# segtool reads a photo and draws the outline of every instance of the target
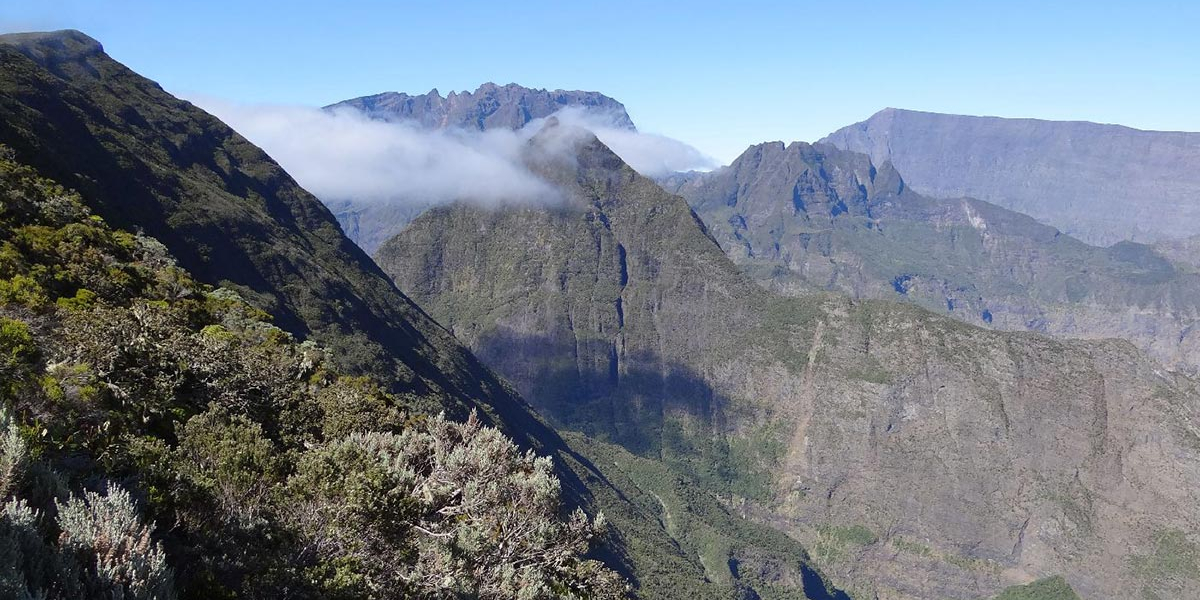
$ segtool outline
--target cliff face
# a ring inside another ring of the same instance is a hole
[[[916,190],[937,198],[974,197],[1026,214],[1091,244],[1108,245],[1122,240],[1145,241],[1192,236],[1200,225],[1200,153],[1200,133],[1156,132],[1092,123],[975,117],[886,109],[865,121],[841,129],[822,140],[839,148],[868,154],[877,165],[890,160]]]
[[[1165,372],[1125,342],[1062,342],[1036,335],[992,332],[901,304],[816,295],[801,299],[772,296],[739,272],[684,202],[638,175],[592,137],[576,136],[568,158],[545,159],[544,147],[562,147],[552,129],[534,138],[530,162],[569,199],[560,207],[484,209],[462,204],[430,210],[380,249],[375,260],[409,293],[557,422],[618,441],[632,451],[694,474],[744,515],[797,535],[838,585],[871,598],[981,598],[1010,585],[1062,572],[1084,598],[1135,595],[1147,590],[1172,596],[1200,591],[1194,574],[1160,577],[1138,566],[1159,560],[1163,538],[1191,544],[1199,514],[1192,489],[1200,479],[1195,423],[1200,414],[1194,382]],[[805,200],[813,225],[853,213],[851,198],[885,190],[903,193],[898,177],[872,171],[865,158],[837,170],[834,185],[808,180],[816,195]]]
[[[390,92],[346,100],[332,105],[326,108],[348,107],[357,109],[374,118],[415,123],[425,128],[436,129],[452,127],[482,130],[499,128],[516,130],[535,119],[548,117],[559,110],[569,107],[578,107],[604,114],[611,118],[614,126],[635,130],[634,125],[620,102],[597,92],[532,89],[513,84],[501,86],[488,82],[474,91],[454,92],[443,98],[436,89],[424,94],[418,95]]]
[[[974,199],[934,200],[913,191],[890,163],[874,165],[867,156],[824,145],[767,143],[752,147],[728,167],[663,184],[688,199],[732,259],[756,279],[774,290],[797,295],[832,289],[855,297],[904,300],[969,323],[1005,330],[1026,330],[1073,338],[1120,338],[1129,340],[1169,366],[1194,372],[1200,365],[1200,340],[1194,326],[1200,317],[1200,277],[1193,265],[1169,260],[1155,248],[1126,241],[1104,249],[1088,245],[1024,215]]]

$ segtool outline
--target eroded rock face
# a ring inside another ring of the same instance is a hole
[[[770,294],[738,271],[685,203],[635,173],[592,137],[575,142],[571,159],[536,163],[546,179],[563,187],[570,201],[556,208],[512,206],[491,211],[462,204],[430,210],[381,248],[375,259],[398,284],[556,421],[615,439],[636,452],[689,464],[729,483],[727,501],[736,511],[797,535],[839,586],[877,598],[988,598],[1007,585],[1063,572],[1084,598],[1133,597],[1148,589],[1170,598],[1200,592],[1195,576],[1162,577],[1130,557],[1155,557],[1161,532],[1177,532],[1194,545],[1200,513],[1194,490],[1200,481],[1199,404],[1193,381],[1161,369],[1126,342],[1062,342],[1039,335],[992,332],[906,305],[823,295],[792,299]],[[857,198],[904,191],[898,180],[864,159],[805,181],[814,191],[804,199],[814,228],[848,214],[872,219]]]
[[[877,165],[891,161],[917,191],[936,197],[973,197],[1024,213],[1089,243],[1107,245],[1124,240],[1144,242],[1195,235],[1200,226],[1200,133],[1142,131],[1120,126],[1081,122],[1067,122],[949,115],[888,108],[865,121],[841,129],[821,140],[842,149],[868,154]]]
[[[854,297],[904,300],[967,322],[1007,330],[1027,330],[1074,338],[1123,338],[1146,350],[1168,366],[1194,372],[1200,365],[1200,337],[1194,324],[1200,319],[1200,278],[1194,265],[1169,260],[1158,249],[1127,241],[1105,248],[1090,246],[1028,217],[986,202],[970,199],[936,200],[914,192],[889,162],[875,166],[866,155],[797,142],[789,145],[770,143],[753,146],[727,168],[663,183],[684,196],[705,221],[728,255],[754,278],[779,292],[801,295],[818,290],[840,291]],[[1186,256],[1185,248],[1171,256]]]

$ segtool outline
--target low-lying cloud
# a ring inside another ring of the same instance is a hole
[[[427,130],[410,123],[372,120],[353,108],[329,110],[296,106],[238,104],[205,97],[191,97],[192,102],[214,114],[276,159],[304,187],[327,202],[340,201],[426,205],[466,199],[487,204],[506,202],[549,202],[559,197],[552,188],[525,168],[520,155],[528,139],[543,125],[540,119],[518,131],[492,130],[483,132],[447,129]],[[687,145],[674,139],[617,128],[604,116],[570,108],[554,115],[566,124],[578,125],[590,130],[639,172],[652,177],[679,170],[713,168],[716,162]]]
[[[718,166],[717,161],[684,142],[661,135],[638,132],[615,126],[613,120],[605,115],[585,110],[579,107],[569,107],[557,112],[555,116],[565,123],[577,125],[593,132],[600,140],[637,171],[649,177],[656,177],[680,171],[699,170],[708,170]]]
[[[519,154],[525,139],[521,132],[497,131],[468,133],[448,130],[427,131],[410,124],[371,120],[352,107],[328,111],[310,107],[234,104],[208,99],[193,99],[195,103],[217,116],[278,161],[302,186],[324,200],[353,200],[361,202],[400,201],[426,204],[465,198],[487,203],[509,199],[544,200],[552,195],[551,189],[520,165]]]

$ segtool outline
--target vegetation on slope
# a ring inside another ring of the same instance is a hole
[[[996,596],[995,600],[1080,600],[1078,596],[1061,576],[1055,576],[1035,581],[1025,585],[1006,588],[1002,593]]]
[[[40,173],[80,192],[89,208],[117,229],[143,232],[163,243],[182,267],[200,282],[237,291],[250,304],[272,316],[275,325],[303,339],[312,339],[330,351],[330,359],[343,374],[374,376],[392,392],[411,392],[431,415],[443,410],[459,420],[476,408],[484,420],[530,447],[551,446],[553,433],[539,423],[522,402],[422,310],[397,291],[366,255],[343,235],[331,213],[266,154],[213,116],[178,98],[108,56],[99,43],[78,31],[0,35],[0,140]]]
[[[1126,560],[1132,550],[1146,554],[1149,534],[1158,527],[1185,528],[1197,511],[1185,493],[1196,476],[1192,427],[1198,407],[1192,381],[1163,370],[1125,343],[1064,342],[1036,335],[992,332],[900,303],[854,300],[829,294],[790,299],[771,295],[738,271],[684,202],[635,173],[595,139],[581,134],[567,160],[539,160],[540,151],[556,147],[556,129],[548,127],[531,142],[528,161],[567,198],[561,206],[480,208],[466,203],[429,210],[381,248],[375,259],[396,282],[558,423],[668,466],[669,472],[741,514],[794,535],[838,586],[864,596],[973,598],[1012,583],[1005,569],[1018,567],[1039,575],[1062,573],[1083,592],[1140,590],[1144,584]],[[1114,518],[1095,498],[1116,496],[1145,507]],[[893,552],[901,538],[923,544],[920,552]],[[1180,577],[1180,589],[1192,590],[1200,580]]]
[[[430,597],[615,598],[625,595],[621,577],[583,554],[604,530],[603,519],[564,511],[551,460],[520,451],[510,440],[473,417],[463,424],[410,412],[415,396],[390,393],[369,377],[339,375],[326,350],[311,342],[298,343],[230,290],[200,285],[152,238],[112,229],[85,208],[78,197],[15,162],[10,151],[0,148],[0,531],[0,591],[17,598],[367,598]]]

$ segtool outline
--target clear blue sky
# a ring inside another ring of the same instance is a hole
[[[1143,1],[1139,2],[861,2],[826,0],[819,2],[437,2],[110,0],[6,0],[0,11],[2,31],[77,28],[101,40],[110,54],[174,92],[210,95],[236,101],[321,105],[350,97],[390,90],[414,92],[472,89],[485,80],[537,87],[597,90],[621,100],[641,129],[679,138],[726,162],[750,144],[768,140],[813,140],[888,106],[943,112],[1114,122],[1142,128],[1200,131],[1200,2]]]

